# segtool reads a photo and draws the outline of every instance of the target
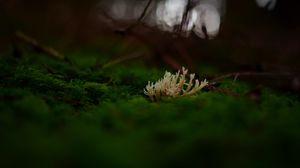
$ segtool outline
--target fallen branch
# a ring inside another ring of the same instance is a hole
[[[51,47],[47,46],[41,44],[36,40],[34,38],[27,35],[22,32],[19,31],[15,34],[17,38],[27,43],[33,47],[40,52],[42,52],[53,58],[61,60],[65,60],[65,59],[64,55],[59,52]]]
[[[208,91],[210,91],[223,94],[226,95],[234,97],[240,97],[241,95],[237,93],[227,89],[221,88],[219,88],[213,85],[214,84],[209,84],[209,85],[205,87]]]
[[[234,77],[234,81],[235,81],[239,78],[237,77],[244,76],[251,76],[258,77],[256,76],[267,77],[293,77],[295,76],[291,73],[287,72],[276,73],[268,72],[238,72],[234,73],[229,73],[215,78],[209,81],[214,82],[218,82],[218,81],[233,77]]]
[[[107,68],[112,66],[123,62],[129,60],[141,57],[142,55],[143,57],[143,53],[141,52],[135,52],[137,53],[133,53],[123,57],[120,57],[107,63],[102,66],[102,68]]]

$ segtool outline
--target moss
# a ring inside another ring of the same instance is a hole
[[[229,81],[222,82],[220,87],[238,93],[241,97],[236,97],[211,91],[202,92],[195,96],[172,99],[164,99],[159,102],[152,102],[143,94],[143,90],[148,80],[155,81],[164,74],[164,70],[150,69],[143,65],[117,65],[104,69],[93,69],[95,59],[89,60],[96,55],[83,56],[79,60],[78,55],[69,57],[74,64],[59,62],[37,54],[28,54],[24,57],[17,59],[8,55],[0,57],[0,110],[1,151],[0,155],[9,165],[24,164],[31,166],[40,167],[46,165],[53,167],[84,166],[93,162],[96,166],[111,167],[165,167],[216,166],[231,167],[235,165],[242,167],[283,167],[287,164],[296,164],[299,148],[300,104],[296,96],[279,93],[267,88],[262,88],[259,101],[254,101],[247,97],[247,93],[255,88],[252,84],[239,81],[233,83]],[[14,164],[8,161],[14,159]],[[43,161],[36,162],[37,158]]]

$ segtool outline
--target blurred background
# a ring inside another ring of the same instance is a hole
[[[279,0],[275,9],[271,11],[257,7],[255,0],[228,0],[226,14],[223,19],[219,36],[212,40],[203,40],[193,34],[187,38],[178,36],[141,25],[136,26],[130,33],[121,33],[118,26],[110,27],[99,19],[99,0],[0,0],[0,136],[0,164],[3,168],[7,162],[18,167],[23,166],[32,161],[31,167],[84,167],[94,162],[103,167],[194,167],[194,163],[208,167],[234,167],[283,167],[299,167],[300,115],[299,93],[300,89],[300,27],[299,0]],[[165,70],[174,72],[179,66],[185,66],[209,80],[233,72],[248,72],[258,74],[243,78],[252,81],[253,86],[247,82],[240,80],[232,83],[232,78],[220,82],[215,91],[206,90],[197,96],[152,103],[143,93],[143,89],[149,80],[154,81],[160,78]],[[53,59],[49,53],[37,53],[32,43],[52,47],[70,59]],[[267,88],[262,88],[261,84],[291,91],[280,95]],[[32,39],[31,44],[15,36],[18,30]],[[18,53],[23,53],[25,57],[18,57]],[[259,75],[264,73],[273,75]]]
[[[134,31],[134,35],[122,35],[115,33],[114,28],[108,28],[106,24],[99,19],[99,12],[97,6],[100,0],[88,0],[84,1],[76,0],[46,0],[42,1],[28,0],[0,0],[0,17],[1,21],[0,34],[0,51],[11,51],[11,41],[16,31],[22,31],[38,40],[55,48],[62,52],[87,48],[99,53],[109,51],[111,47],[117,43],[121,45],[125,52],[131,52],[140,48],[148,48],[147,59],[155,66],[165,65],[169,57],[190,67],[196,67],[201,64],[207,64],[215,66],[222,72],[243,71],[286,72],[296,74],[300,71],[300,26],[299,1],[289,1],[279,0],[274,11],[269,11],[258,7],[254,0],[231,0],[227,1],[227,6],[226,15],[223,19],[219,36],[213,40],[203,40],[192,34],[189,38],[174,37],[170,34],[139,26]],[[168,55],[167,59],[164,55]]]

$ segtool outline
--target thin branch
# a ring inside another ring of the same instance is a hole
[[[184,30],[188,27],[189,23],[189,17],[188,17],[191,10],[195,5],[196,4],[196,0],[187,0],[187,4],[186,4],[184,12],[182,16],[182,20],[179,26],[178,28],[177,26],[177,30],[175,27],[175,31],[181,35],[182,35],[183,32],[184,34],[183,30]]]
[[[120,57],[116,59],[109,62],[102,66],[102,68],[107,68],[112,66],[123,62],[129,60],[141,57],[143,56],[143,53],[139,52],[135,52],[137,53],[133,53],[123,57]]]
[[[191,0],[187,0],[187,3],[182,17],[182,21],[179,28],[179,32],[181,33],[184,27],[188,26],[188,20],[189,22],[188,15],[191,8]]]
[[[128,27],[124,30],[117,30],[116,32],[124,34],[127,33],[137,26],[141,24],[147,13],[149,8],[153,1],[154,0],[148,0],[148,1],[145,7],[140,16],[137,20],[136,23]]]
[[[234,77],[234,81],[236,81],[238,77],[243,76],[254,76],[271,77],[293,77],[295,76],[291,73],[287,72],[278,73],[266,72],[259,73],[261,72],[237,72],[235,73],[229,73],[215,78],[210,81],[213,82],[218,82],[218,81],[233,77]]]
[[[46,54],[53,58],[61,60],[65,60],[65,59],[64,55],[59,52],[53,48],[48,46],[43,45],[41,44],[36,40],[34,38],[27,35],[22,32],[18,31],[17,33],[16,31],[16,37],[22,40],[32,46],[37,50]]]
[[[148,0],[148,2],[143,11],[137,22],[137,24],[141,23],[141,22],[145,17],[148,10],[153,0]]]
[[[206,90],[207,88],[209,92],[210,91],[223,94],[226,95],[234,97],[238,97],[242,96],[240,94],[227,89],[221,88],[216,87],[211,84],[210,83],[207,87],[206,85]]]

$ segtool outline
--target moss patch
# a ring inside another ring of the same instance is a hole
[[[202,92],[195,96],[172,99],[164,99],[159,102],[151,102],[143,93],[143,89],[149,80],[154,82],[163,75],[165,70],[150,69],[142,65],[119,65],[104,69],[92,67],[97,63],[97,56],[76,54],[70,57],[72,64],[56,61],[39,54],[28,54],[21,58],[14,58],[9,55],[0,55],[0,126],[1,138],[0,152],[3,163],[14,166],[25,164],[31,167],[54,167],[83,166],[91,164],[104,167],[166,167],[217,166],[230,167],[234,166],[245,167],[284,167],[288,164],[297,164],[300,147],[300,104],[295,96],[279,94],[267,88],[263,88],[258,102],[251,99],[247,95],[254,87],[247,83],[226,81],[222,82],[220,88],[234,91],[242,96],[236,97],[212,91]]]

